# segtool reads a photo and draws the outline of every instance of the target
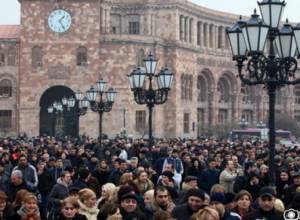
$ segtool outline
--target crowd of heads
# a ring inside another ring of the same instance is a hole
[[[157,140],[151,147],[145,139],[104,139],[100,146],[98,139],[86,137],[74,138],[34,137],[0,138],[0,219],[29,219],[33,220],[76,219],[88,220],[105,219],[115,220],[122,219],[152,219],[157,220],[164,219],[223,220],[263,218],[265,213],[283,219],[283,212],[288,209],[300,210],[300,146],[287,147],[282,145],[276,146],[276,151],[274,171],[275,186],[270,186],[269,168],[268,143],[263,141],[239,140],[231,142],[225,139],[208,138],[204,139],[165,139]]]

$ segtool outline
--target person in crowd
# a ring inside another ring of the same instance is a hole
[[[187,176],[194,176],[199,177],[201,176],[203,171],[203,167],[201,163],[198,158],[193,158],[191,161],[191,165],[187,170]]]
[[[180,201],[179,202],[180,204],[184,203],[184,201],[187,191],[191,189],[197,189],[198,187],[198,178],[195,176],[186,176],[182,185],[182,190],[180,191],[179,198]]]
[[[39,218],[40,214],[38,206],[38,201],[37,197],[34,194],[30,193],[26,193],[23,199],[21,208],[16,212],[12,219],[17,220],[21,220],[27,217],[27,215],[32,215],[33,220],[34,219]]]
[[[290,204],[287,208],[289,209],[300,210],[300,192],[296,192]]]
[[[285,207],[283,201],[277,198],[276,197],[274,204],[274,206],[275,210],[276,210],[283,213],[285,211]]]
[[[131,185],[133,182],[133,174],[128,172],[126,172],[122,174],[120,178],[119,185]]]
[[[48,196],[50,205],[51,205],[50,214],[51,218],[55,219],[59,212],[60,205],[63,199],[65,199],[69,194],[69,187],[71,183],[71,176],[70,172],[66,171],[63,171],[60,178],[58,179],[56,184],[53,187],[51,191]]]
[[[205,208],[201,209],[196,213],[191,216],[190,220],[220,220],[218,212],[214,209],[209,207],[203,207]]]
[[[141,212],[138,206],[137,197],[135,194],[131,193],[126,193],[122,195],[120,199],[120,209],[122,217],[125,220],[139,219],[140,220],[146,220],[146,219],[145,215]]]
[[[291,202],[298,187],[300,187],[300,172],[294,172],[293,177],[293,184],[291,184],[291,185],[287,187],[284,199],[284,204],[288,207]]]
[[[19,170],[22,172],[24,181],[25,181],[27,185],[32,191],[36,190],[36,189],[38,185],[38,176],[35,167],[28,163],[27,156],[25,155],[21,155],[18,160],[18,165],[12,169],[15,170]]]
[[[87,220],[87,218],[85,216],[78,213],[79,207],[78,198],[73,196],[69,196],[62,200],[60,210],[60,212],[57,219],[55,220]]]
[[[242,190],[238,193],[237,193],[235,198],[236,206],[233,211],[239,214],[243,220],[245,219],[245,216],[253,211],[254,211],[251,205],[252,205],[253,200],[251,195],[248,191],[244,190]]]
[[[37,164],[38,183],[38,185],[37,187],[39,191],[41,194],[41,199],[40,210],[42,218],[45,218],[47,215],[48,199],[48,195],[52,187],[52,178],[50,174],[45,168],[46,165],[44,161],[39,161]]]
[[[233,186],[234,182],[237,177],[237,172],[235,168],[232,160],[228,160],[226,163],[226,168],[221,172],[219,181],[221,185],[223,185],[225,189],[225,192],[233,192]]]
[[[245,190],[247,190],[252,196],[254,201],[255,200],[258,198],[259,194],[259,190],[261,187],[259,175],[256,173],[250,173],[247,184],[246,183]]]
[[[176,206],[173,210],[172,213],[172,217],[178,220],[184,220],[188,219],[195,213],[199,211],[199,209],[203,208],[203,204],[205,199],[205,192],[199,189],[191,189],[187,192],[186,196],[186,200],[184,204]]]
[[[55,163],[55,165],[52,172],[52,184],[54,185],[56,180],[60,177],[62,172],[64,168],[63,160],[60,158],[58,158]]]
[[[20,189],[22,190],[17,191],[14,201],[12,203],[12,207],[15,213],[21,208],[23,200],[25,196],[25,194],[29,193],[29,191],[25,189]]]
[[[74,181],[75,182],[71,185],[74,187],[76,187],[80,189],[88,188],[89,186],[88,182],[90,175],[90,173],[88,169],[84,167],[81,167],[79,170],[78,175],[78,179]]]
[[[108,182],[108,180],[110,173],[110,169],[108,165],[106,160],[102,159],[96,167],[96,170],[95,168],[93,172],[92,170],[92,176],[93,176],[97,179],[100,186],[101,187]]]
[[[289,174],[288,170],[284,169],[283,168],[280,172],[280,175],[278,181],[276,181],[277,197],[282,200],[285,201],[285,194],[287,189],[292,183],[292,179]]]
[[[269,184],[269,167],[267,165],[263,164],[259,167],[259,175],[260,185],[261,187],[266,186],[270,185]]]
[[[116,200],[116,193],[117,189],[115,185],[112,183],[107,183],[103,185],[101,189],[101,197],[98,199],[97,204],[98,209],[100,210],[103,205],[107,203],[114,203]]]
[[[163,170],[165,170],[166,163],[167,164],[172,164],[174,169],[174,177],[173,177],[175,181],[175,185],[177,189],[179,189],[181,181],[182,181],[182,175],[184,171],[182,161],[179,157],[179,154],[177,149],[173,149],[173,150],[168,152],[169,156],[165,159],[163,167]]]
[[[116,169],[112,171],[108,179],[108,182],[114,183],[115,185],[119,185],[120,179],[123,174],[127,171],[127,165],[126,161],[119,158],[117,160],[116,158],[114,165]]]
[[[16,196],[17,192],[22,189],[24,189],[28,191],[30,191],[30,190],[26,183],[23,179],[23,175],[21,171],[19,170],[15,170],[11,172],[10,183],[8,184],[6,192],[8,196],[9,201],[12,202]]]
[[[1,191],[0,192],[0,220],[4,220],[8,219],[6,220],[12,219],[12,217],[13,217],[15,213],[13,208],[12,207],[8,202],[8,198],[5,192]]]
[[[221,193],[213,193],[210,198],[210,206],[216,210],[219,214],[220,220],[241,220],[241,219],[240,215],[226,208],[225,207],[226,201],[225,194],[220,192]]]
[[[115,203],[109,203],[111,202],[104,204],[101,208],[99,212],[98,218],[99,220],[103,219],[110,220],[122,220],[123,218],[120,212],[120,210],[119,205]]]
[[[152,218],[155,212],[161,210],[166,211],[171,214],[175,206],[175,205],[173,201],[167,188],[163,186],[157,186],[154,190],[153,197],[154,197],[152,202],[151,196],[153,195],[149,191],[145,193],[144,197],[145,209],[146,216],[149,216],[149,218]],[[149,197],[150,197],[150,199],[146,199],[148,194],[151,194]]]
[[[212,186],[210,193],[211,196],[213,193],[220,192],[225,194],[225,189],[223,185],[219,184],[216,184]]]
[[[171,214],[166,211],[162,210],[158,210],[160,211],[155,212],[153,218],[153,220],[169,220],[173,219],[171,215]]]
[[[97,220],[98,218],[99,209],[97,207],[97,200],[95,192],[90,189],[86,188],[82,189],[81,189],[78,194],[79,198],[79,213],[85,216],[86,216],[87,220]]]
[[[178,198],[178,194],[175,187],[175,183],[174,178],[173,180],[174,174],[170,171],[164,171],[161,175],[157,185],[159,186],[163,186],[167,188],[173,200]]]
[[[148,175],[146,171],[142,171],[138,173],[137,172],[137,177],[135,181],[134,179],[134,182],[136,185],[140,193],[143,195],[145,192],[154,188],[154,185],[151,180],[148,179]]]
[[[274,207],[276,196],[276,194],[275,190],[271,187],[264,187],[260,189],[258,201],[259,207],[259,208],[251,213],[247,214],[244,219],[247,220],[259,219],[274,220],[283,220],[283,213],[277,211]]]
[[[10,176],[10,172],[8,171],[6,171],[4,162],[0,161],[0,190],[5,190],[7,185],[9,184]]]
[[[249,177],[251,173],[255,173],[257,171],[257,167],[255,163],[251,161],[247,161],[244,166],[244,171],[243,175],[238,175],[236,179],[235,180],[233,188],[233,190],[236,194],[237,193],[243,189],[245,189],[246,186],[249,181]]]
[[[208,162],[208,166],[202,173],[199,180],[200,184],[200,188],[204,190],[206,193],[210,193],[212,186],[220,182],[219,181],[220,172],[216,167],[216,163],[215,159],[210,159]]]

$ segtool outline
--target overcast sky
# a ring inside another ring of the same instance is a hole
[[[213,9],[245,15],[250,15],[255,7],[257,7],[257,0],[189,0],[200,5],[208,7]],[[20,24],[20,5],[18,0],[1,0],[0,15],[0,24]],[[298,10],[300,9],[300,0],[286,0],[287,4],[284,15],[283,16],[283,20],[288,17],[290,21],[298,23],[300,22],[300,14]]]

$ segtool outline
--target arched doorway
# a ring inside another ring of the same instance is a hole
[[[41,97],[40,102],[40,135],[60,136],[65,135],[71,136],[75,137],[78,136],[78,126],[79,120],[77,116],[74,108],[69,109],[69,111],[64,111],[64,113],[56,114],[49,114],[47,110],[49,106],[53,104],[56,101],[61,102],[63,97],[75,97],[74,92],[69,88],[65,86],[53,86],[46,90]]]

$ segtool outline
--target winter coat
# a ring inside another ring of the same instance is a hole
[[[237,173],[231,172],[225,169],[225,170],[222,171],[220,175],[220,184],[225,188],[225,192],[233,192],[233,188],[234,182],[237,176]]]
[[[264,220],[284,220],[283,213],[278,211],[273,208],[271,211],[265,211],[261,209],[259,209],[247,215],[246,214],[245,220],[266,219]]]
[[[99,210],[96,205],[94,208],[90,208],[85,205],[81,202],[79,201],[80,208],[79,209],[79,214],[83,215],[85,216],[87,220],[97,220],[97,215],[98,217]]]
[[[60,206],[60,201],[66,198],[69,194],[69,190],[67,185],[63,182],[62,182],[60,178],[57,180],[57,184],[54,185],[50,193],[48,198],[49,202],[53,204],[53,205]]]
[[[176,206],[173,210],[172,213],[172,217],[178,220],[188,220],[194,213],[190,208],[188,205],[189,204],[184,203],[186,204]]]
[[[37,172],[34,166],[33,166],[29,164],[28,165],[24,167],[18,166],[14,167],[13,170],[20,170],[22,172],[24,180],[25,180],[27,185],[33,190],[35,190],[37,188],[38,184],[38,177]]]
[[[8,199],[10,202],[14,201],[17,192],[22,189],[26,189],[26,190],[30,191],[30,189],[25,182],[25,180],[23,180],[23,182],[21,184],[17,185],[15,185],[10,182],[7,186],[7,188],[5,192],[7,193]]]
[[[241,220],[241,219],[240,215],[234,212],[232,212],[228,209],[225,209],[225,211],[224,216],[219,219],[222,220]]]
[[[23,205],[15,214],[12,219],[15,220],[20,220],[28,214],[28,213],[25,207]],[[37,215],[35,216],[40,216],[39,209],[37,209],[35,213]]]
[[[219,181],[220,171],[217,169],[207,169],[203,171],[201,176],[200,177],[200,188],[204,190],[205,192],[209,194],[211,189],[213,185],[219,183]]]
[[[134,182],[138,189],[141,194],[143,195],[145,192],[154,188],[154,184],[150,181],[152,180],[147,180],[146,184],[143,183],[139,181],[138,180],[137,178],[135,181],[134,179]]]

